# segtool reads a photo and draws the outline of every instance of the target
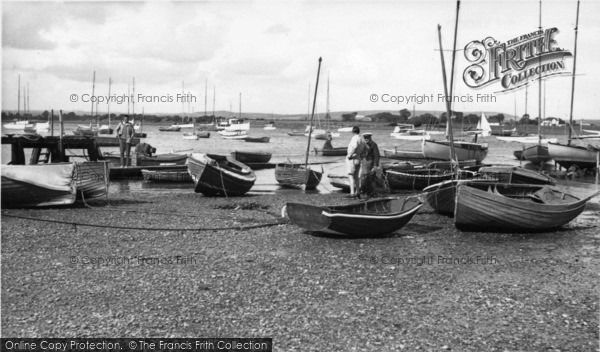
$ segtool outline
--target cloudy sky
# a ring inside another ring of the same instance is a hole
[[[22,85],[29,83],[31,109],[90,110],[90,103],[82,102],[82,94],[92,94],[92,72],[96,72],[96,95],[107,95],[110,77],[112,94],[125,94],[134,76],[136,94],[175,97],[184,88],[198,99],[194,104],[147,102],[136,104],[136,112],[155,113],[159,112],[204,111],[205,81],[209,85],[208,110],[212,111],[213,87],[216,91],[216,110],[238,110],[240,92],[243,112],[306,113],[309,84],[314,88],[318,58],[324,57],[317,111],[325,111],[327,76],[330,80],[330,110],[370,110],[431,109],[443,110],[445,105],[436,98],[443,91],[439,53],[437,49],[437,23],[442,25],[444,49],[451,49],[456,2],[452,1],[329,1],[145,2],[4,2],[2,8],[2,109],[17,110],[18,74]],[[467,1],[461,3],[457,46],[461,50],[470,41],[491,37],[503,42],[538,28],[538,1]],[[600,2],[587,0],[581,3],[578,45],[575,118],[600,118],[598,92],[600,52],[598,48]],[[543,1],[542,26],[560,29],[554,38],[557,46],[573,51],[576,1]],[[496,102],[468,102],[454,104],[457,111],[498,111],[521,115],[525,112],[525,93],[523,89],[515,92],[494,94]],[[546,116],[568,117],[571,81],[568,76],[546,80]],[[469,89],[462,80],[462,74],[468,64],[460,50],[457,55],[455,95],[464,96],[497,92],[502,89],[498,84],[482,89]],[[381,98],[385,94],[392,96],[435,96],[434,102],[422,104],[383,102]],[[537,117],[537,86],[535,82],[529,87],[528,112]],[[111,103],[111,112],[127,111],[127,105]],[[566,58],[567,69],[572,70],[573,59]],[[378,94],[378,102],[371,102],[371,94]],[[99,105],[99,113],[106,112],[107,106]],[[73,94],[78,96],[78,102],[70,101]],[[450,62],[450,52],[446,52],[447,66]]]

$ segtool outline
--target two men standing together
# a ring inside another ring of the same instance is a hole
[[[372,139],[372,134],[367,132],[360,136],[360,130],[358,126],[354,126],[352,130],[353,134],[348,146],[347,157],[347,165],[349,177],[350,193],[350,197],[360,197],[360,193],[364,193],[368,197],[373,196],[374,191],[371,179],[371,174],[379,168],[379,162],[380,156],[378,146]]]

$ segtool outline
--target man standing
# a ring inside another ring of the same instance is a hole
[[[133,125],[129,121],[129,115],[123,115],[122,122],[117,126],[116,131],[117,139],[119,140],[120,152],[121,168],[131,164],[130,159],[130,153],[131,145],[134,133],[134,129]]]
[[[363,136],[367,147],[365,157],[361,167],[361,192],[365,193],[367,197],[372,197],[374,193],[374,190],[372,182],[372,175],[375,173],[379,166],[380,155],[379,151],[378,146],[372,139],[372,133],[367,132],[363,134]]]
[[[358,126],[354,126],[352,130],[353,135],[349,143],[347,151],[347,165],[349,178],[350,192],[350,197],[359,197],[358,191],[359,189],[359,178],[360,166],[366,151],[366,144],[364,140],[360,135],[360,130]]]

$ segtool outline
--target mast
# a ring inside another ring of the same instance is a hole
[[[327,88],[327,92],[326,109],[326,114],[327,126],[326,131],[329,131],[330,124],[329,105],[330,100],[329,99],[329,76],[328,74]]]
[[[573,115],[574,97],[575,79],[576,69],[577,47],[578,28],[579,14],[579,9],[580,1],[578,0],[577,5],[577,9],[575,31],[575,39],[573,59],[574,60],[573,65],[572,86],[571,91],[570,114],[569,119],[570,123],[570,127],[568,129],[568,138],[567,145],[571,145],[572,133],[571,128],[573,121]]]
[[[132,119],[135,118],[135,99],[132,99]],[[132,92],[134,98],[135,96],[135,77],[132,77]]]
[[[306,177],[305,182],[308,181],[309,173],[308,165],[308,161],[310,149],[310,144],[312,132],[312,126],[316,104],[316,101],[318,86],[320,71],[322,59],[321,56],[319,59],[317,77],[316,83],[313,103],[312,112],[309,125],[307,148],[305,156],[305,161]]]
[[[29,82],[27,82],[27,97],[26,95],[27,101],[27,114],[30,115],[31,115],[30,107],[30,103],[29,99],[30,97]]]
[[[539,60],[538,67],[540,67],[540,71],[538,79],[538,145],[541,145],[541,114],[542,92],[542,79],[541,64],[542,60],[541,53],[538,48],[537,56],[539,56]],[[542,4],[541,0],[539,0],[539,24],[538,28],[541,32],[542,24],[541,26],[542,10]]]
[[[205,86],[205,111],[204,115],[207,116],[207,79],[206,77]]]
[[[133,100],[130,92],[130,86],[128,83],[128,95],[129,99],[127,101],[127,115],[131,114],[130,113],[130,101],[132,101]]]
[[[450,99],[450,111],[447,115],[449,122],[452,118],[451,113],[452,111],[453,91],[454,73],[456,48],[457,34],[458,24],[458,20],[460,5],[460,0],[457,1],[455,24],[454,31],[454,35],[452,57],[450,79],[449,95],[447,99]],[[452,135],[452,132],[448,126],[451,124],[447,123],[447,129],[446,138],[450,138],[447,136]],[[451,152],[453,156],[454,154],[453,147],[451,147]],[[440,26],[439,30],[442,31]],[[441,36],[441,31],[440,35]]]
[[[182,119],[181,124],[184,124],[185,112],[184,101],[182,98],[182,111],[181,109],[182,115]],[[184,92],[184,81],[182,81],[182,89],[181,94],[183,98]]]
[[[310,84],[309,82],[308,89],[308,96],[307,94],[308,98],[307,111],[307,120],[309,120],[310,114],[310,92],[311,92],[310,88]]]
[[[108,96],[107,103],[108,123],[109,129],[110,127],[111,122],[110,109],[110,101],[111,87],[112,81],[110,77],[109,78]]]
[[[213,120],[215,117],[215,108],[216,92],[216,87],[214,84],[213,89],[213,99],[212,110]]]
[[[444,54],[442,46],[441,33],[441,25],[438,24],[438,34],[440,54],[441,56],[442,73],[444,88],[444,95],[448,96],[447,80],[445,66]],[[455,155],[453,139],[453,135],[451,125],[451,118],[448,118],[447,127],[449,144],[450,146],[450,159],[453,170],[455,165],[452,165],[455,160]],[[451,108],[451,104],[449,99],[446,99],[445,103],[447,116],[450,116]]]
[[[93,80],[92,93],[92,97],[94,97],[95,89],[95,69],[93,72]],[[94,99],[89,99],[93,101],[91,103],[91,107],[90,120],[93,116],[94,108]],[[91,119],[90,121],[90,128],[91,126]]]
[[[20,73],[18,76],[18,97],[17,116],[20,116],[20,99],[21,95],[20,78]]]
[[[242,117],[241,108],[242,102],[241,104],[242,100],[242,94],[240,91],[239,96],[239,119],[243,118]]]

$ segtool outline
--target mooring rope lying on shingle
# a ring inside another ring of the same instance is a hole
[[[204,231],[239,230],[241,231],[258,228],[268,227],[280,225],[289,223],[286,221],[282,221],[271,223],[261,224],[246,226],[241,225],[239,226],[219,227],[207,228],[165,228],[143,227],[120,226],[114,225],[93,224],[51,219],[47,219],[2,213],[2,216],[4,216],[21,219],[62,224],[76,226],[81,226],[102,228],[134,230],[155,231],[193,231],[197,232]]]

